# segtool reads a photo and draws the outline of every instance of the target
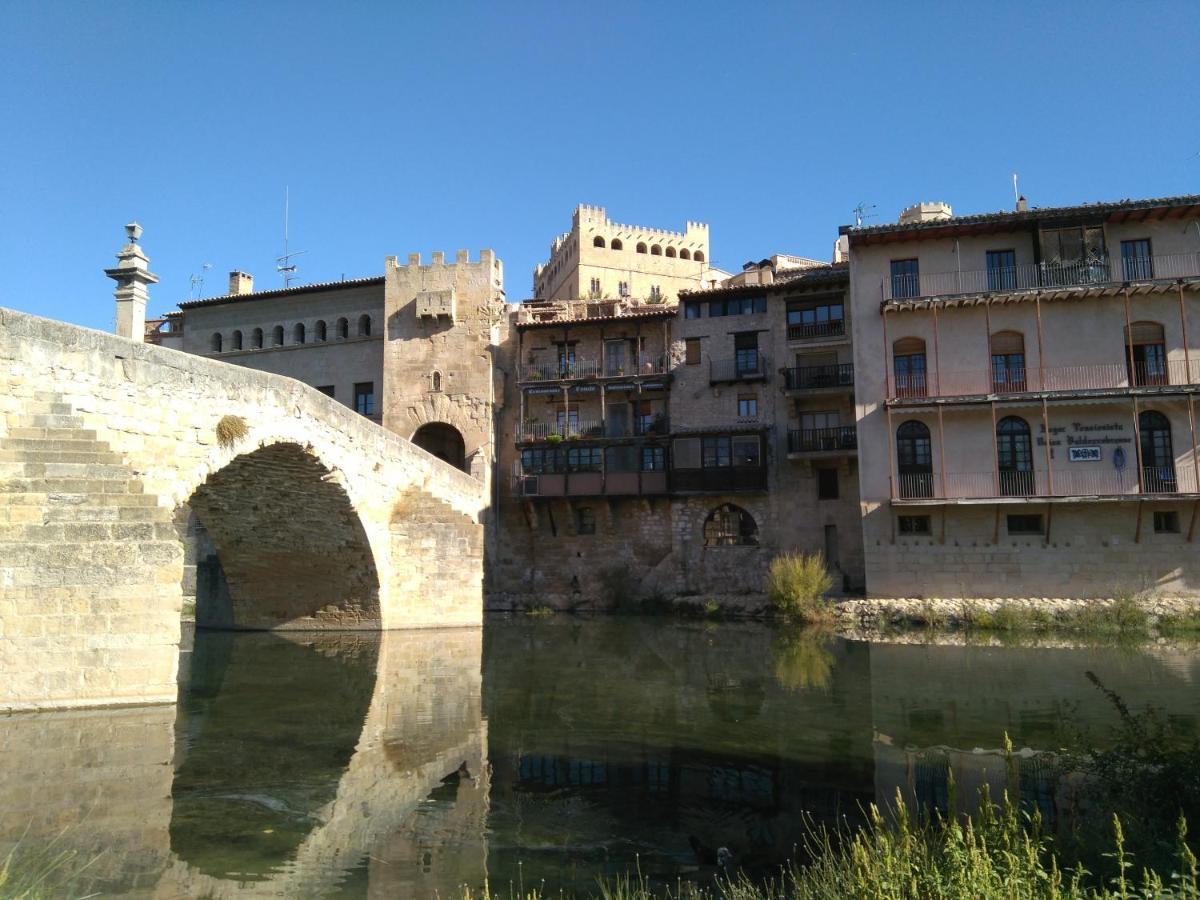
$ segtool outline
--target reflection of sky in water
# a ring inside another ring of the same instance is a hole
[[[598,875],[638,866],[655,878],[710,877],[722,847],[749,871],[768,870],[793,852],[805,814],[827,822],[902,793],[927,807],[946,809],[952,772],[960,798],[999,780],[1053,822],[1054,790],[1037,752],[1020,753],[1011,773],[995,752],[1007,731],[1018,749],[1043,750],[1104,738],[1116,720],[1112,708],[1083,675],[1090,670],[1135,708],[1159,704],[1179,730],[1195,732],[1200,699],[1190,687],[1200,665],[1189,652],[875,645],[775,631],[759,625],[561,617],[548,620],[496,619],[486,629],[374,635],[202,633],[180,663],[184,684],[179,706],[21,716],[0,723],[0,854],[28,827],[27,849],[68,825],[63,841],[93,863],[78,887],[137,896],[453,896],[459,883],[505,888],[511,881],[589,891]]]

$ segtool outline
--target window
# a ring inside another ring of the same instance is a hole
[[[314,330],[315,340],[322,342],[327,340],[327,326],[325,320],[318,320],[315,325]]]
[[[892,260],[890,264],[891,284],[891,294],[892,298],[920,297],[919,265],[917,258]]]
[[[522,470],[524,474],[556,474],[564,471],[563,452],[560,448],[538,449],[526,449],[522,451]]]
[[[741,436],[732,438],[732,451],[733,463],[734,467],[751,468],[757,468],[761,465],[760,452],[760,442],[758,436]]]
[[[899,495],[902,499],[923,498],[933,498],[933,485],[930,431],[924,423],[913,419],[900,425],[897,430],[896,443],[899,483]]]
[[[907,515],[902,515],[898,517],[898,532],[903,535],[931,535],[931,517],[926,515],[917,516]]]
[[[811,338],[834,337],[845,334],[844,307],[841,301],[812,305],[789,304],[787,312],[788,340],[796,340]]]
[[[1155,511],[1153,517],[1154,529],[1155,533],[1176,533],[1180,532],[1179,515],[1178,511]]]
[[[592,299],[599,298],[601,292],[601,286],[599,278],[594,277],[590,279],[590,292]]]
[[[817,478],[817,494],[818,500],[829,500],[838,498],[838,474],[836,468],[820,468],[816,470]]]
[[[1009,248],[1008,250],[986,251],[987,278],[988,291],[1014,290],[1017,286],[1015,251]]]
[[[560,377],[572,376],[574,371],[576,361],[575,350],[575,345],[572,343],[560,343],[556,343],[557,352],[558,372]]]
[[[251,349],[260,349],[263,347],[264,337],[263,330],[260,328],[255,328],[252,334],[251,345]]]
[[[1026,376],[1026,368],[1023,335],[1013,331],[1004,331],[992,335],[990,339],[992,379],[992,390],[997,393],[1025,391],[1027,387]]]
[[[656,303],[662,301],[662,296],[661,287],[658,285],[653,285],[650,290],[649,300]]]
[[[1000,492],[1002,496],[1030,496],[1036,492],[1032,461],[1031,437],[1029,424],[1017,415],[1003,418],[997,425],[996,446]]]
[[[1149,239],[1121,241],[1121,253],[1123,276],[1125,281],[1146,280],[1153,277],[1153,262],[1151,250],[1151,244]]]
[[[694,260],[702,262],[706,259],[703,251],[696,251],[693,256]]]
[[[665,459],[664,448],[660,446],[647,446],[642,448],[641,459],[641,471],[665,471]]]
[[[576,521],[576,532],[580,535],[591,535],[595,533],[595,518],[593,509],[589,507],[579,507],[575,509]]]
[[[643,242],[639,242],[636,246],[636,252],[642,254],[647,253],[647,245]]]
[[[218,353],[222,352],[223,345],[222,340],[222,335],[219,333],[213,333],[210,344],[210,348],[212,352]]]
[[[690,338],[685,340],[685,365],[699,365],[701,362],[701,340],[698,338]]]
[[[897,340],[893,346],[893,361],[895,381],[895,396],[901,398],[926,396],[926,366],[925,343],[921,338],[908,337]]]
[[[1141,486],[1143,491],[1149,493],[1169,493],[1177,491],[1177,487],[1170,422],[1162,413],[1152,410],[1146,410],[1139,415],[1140,452],[1142,472]]]
[[[273,328],[272,346],[282,346],[284,343],[284,327],[280,325]]]
[[[731,463],[731,439],[727,436],[702,437],[701,446],[701,464],[703,468],[729,467]]]
[[[737,404],[737,414],[739,418],[756,418],[758,414],[757,396],[753,394],[738,395]]]
[[[298,323],[294,326],[293,333],[293,343],[298,344],[304,344],[306,341],[306,329],[304,323]]]
[[[626,371],[627,353],[628,345],[625,339],[604,340],[605,375],[611,377],[624,375]]]
[[[1007,531],[1009,535],[1042,535],[1044,531],[1043,516],[1039,514],[1009,514],[1007,518]]]
[[[1068,285],[1101,283],[1109,280],[1109,274],[1102,226],[1074,226],[1070,227],[1042,230],[1039,235],[1042,255],[1041,271],[1043,283],[1049,285]]]
[[[602,458],[603,448],[597,447],[588,447],[580,448],[572,447],[567,450],[567,472],[602,472]]]
[[[431,377],[431,390],[435,392],[440,392],[442,389],[442,377],[440,372],[434,371]]]
[[[610,248],[613,250],[623,250],[623,244],[620,239],[615,238],[611,241]]]
[[[652,245],[650,249],[651,255],[660,256],[662,255],[662,250],[661,246],[657,245]]]
[[[365,383],[355,383],[354,388],[355,408],[358,413],[367,416],[375,415],[375,400],[374,385],[372,381]]]
[[[665,252],[665,256],[669,258],[676,258],[677,253],[674,247],[668,246]]]
[[[673,468],[680,469],[696,469],[701,467],[701,442],[699,438],[679,438],[674,441],[673,448]]]
[[[705,522],[703,531],[705,547],[726,546],[754,546],[758,545],[757,526],[752,516],[741,508],[731,504],[725,504],[713,510]]]
[[[697,301],[686,301],[684,307],[685,319],[700,319],[702,316],[702,304]]]
[[[596,236],[593,241],[593,246],[599,248],[603,248],[606,246],[605,241],[602,236]]]
[[[762,296],[752,297],[733,298],[722,300],[713,300],[709,302],[709,317],[715,317],[762,313],[766,313],[766,297]]]
[[[327,385],[325,386],[317,386],[316,389],[323,394],[331,398],[335,397],[335,385]]]
[[[840,425],[840,415],[838,411],[816,411],[803,413],[800,415],[801,429],[807,431],[814,431],[828,429],[837,429]]]
[[[735,369],[738,377],[761,373],[760,359],[758,351],[758,332],[742,332],[734,334],[735,354]]]
[[[687,249],[681,249],[679,255],[680,259],[689,260],[691,259],[691,252]]]
[[[347,339],[349,336],[349,324],[347,318],[339,318],[336,325],[336,335],[338,339]]]
[[[556,411],[556,424],[557,434],[565,438],[579,433],[579,417],[578,409],[574,409],[566,410],[560,409]]]
[[[371,336],[371,319],[369,315],[363,314],[358,321],[358,336],[363,337]]]
[[[1132,323],[1127,332],[1126,357],[1126,369],[1132,364],[1133,371],[1129,373],[1131,384],[1140,386],[1149,385],[1164,385],[1169,382],[1165,346],[1165,336],[1163,326],[1155,322],[1144,321]]]
[[[620,281],[618,284],[618,293],[620,297],[628,297],[630,293],[629,288],[629,283],[625,281]]]
[[[663,414],[655,410],[650,400],[643,400],[634,402],[634,433],[638,435],[645,435],[666,430],[659,427],[663,421]]]
[[[231,347],[232,350],[239,350],[243,349],[243,336],[240,330],[233,331]]]

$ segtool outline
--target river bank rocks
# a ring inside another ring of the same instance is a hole
[[[1016,613],[1041,614],[1064,620],[1086,610],[1097,610],[1129,601],[1125,598],[1076,599],[1072,598],[979,598],[972,599],[912,598],[908,599],[848,599],[835,603],[834,610],[839,630],[872,630],[913,627],[961,627],[977,621],[980,615],[993,615],[1002,610]],[[1151,597],[1130,598],[1149,618],[1148,624],[1152,626],[1162,617],[1195,614],[1200,611],[1200,601]]]

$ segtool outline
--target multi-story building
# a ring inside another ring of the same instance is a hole
[[[1200,508],[1200,460],[1197,456],[1195,395],[1200,383],[1200,195],[1031,210],[1022,200],[1014,212],[954,217],[943,203],[907,209],[897,224],[841,229],[849,240],[857,415],[867,589],[871,595],[892,597],[1105,596],[1151,589],[1182,597],[1200,593],[1200,568],[1193,548]]]
[[[730,274],[710,265],[708,225],[687,221],[684,231],[678,232],[610,222],[604,208],[580,205],[573,214],[571,230],[552,241],[548,262],[535,267],[533,281],[533,298],[558,300],[597,299],[608,297],[672,300],[683,290],[715,285]]]

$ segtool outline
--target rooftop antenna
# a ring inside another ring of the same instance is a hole
[[[864,219],[874,217],[875,214],[869,212],[877,207],[873,204],[868,205],[864,202],[861,202],[852,209],[855,216],[855,227],[861,227]]]
[[[189,279],[190,283],[189,299],[199,299],[203,297],[204,282],[206,273],[213,265],[209,262],[202,263],[202,270],[200,274],[192,274]]]
[[[283,254],[276,258],[276,268],[283,278],[285,289],[289,287],[291,282],[296,276],[297,265],[292,262],[292,258],[302,254],[307,251],[289,251],[289,229],[288,225],[289,215],[289,188],[285,185],[285,200],[284,233]]]
[[[1019,203],[1020,199],[1020,195],[1018,187],[1018,174],[1014,172],[1012,175],[1012,180],[1014,195],[1014,202]]]

